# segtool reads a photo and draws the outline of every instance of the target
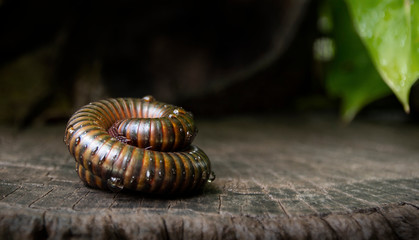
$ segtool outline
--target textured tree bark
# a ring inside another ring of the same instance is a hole
[[[64,126],[33,128],[23,132],[0,128],[0,239],[66,239],[70,238],[129,239],[299,239],[307,238],[320,239],[350,238],[359,239],[412,239],[419,236],[419,163],[417,159],[419,126],[394,120],[380,122],[375,119],[358,120],[347,126],[341,126],[336,119],[326,116],[293,116],[283,117],[248,117],[232,118],[209,121],[197,121],[200,132],[196,142],[208,153],[218,178],[201,192],[190,196],[161,197],[123,191],[118,193],[106,192],[85,187],[74,172],[75,164],[62,141]]]

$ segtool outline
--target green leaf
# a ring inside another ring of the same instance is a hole
[[[392,92],[383,81],[373,64],[366,50],[359,37],[355,31],[346,6],[343,1],[337,1],[331,0],[330,5],[334,28],[332,34],[335,44],[335,57],[328,67],[326,74],[326,88],[329,94],[342,98],[342,104],[341,108],[343,121],[350,122],[358,112],[366,105],[373,101],[388,95]]]
[[[408,102],[410,89],[419,76],[419,2],[411,0],[346,0],[348,6],[357,31],[365,45],[377,69],[384,80],[402,103],[406,112],[409,112],[409,104]]]

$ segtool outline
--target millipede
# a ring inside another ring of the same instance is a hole
[[[215,178],[215,174],[211,170],[211,164],[209,158],[200,148],[191,144],[198,131],[191,113],[180,107],[157,101],[151,96],[147,96],[140,99],[130,98],[116,98],[96,101],[82,107],[73,114],[66,125],[64,141],[76,162],[76,171],[80,178],[87,186],[116,192],[124,189],[128,189],[148,193],[172,194],[190,192],[200,189],[208,182],[212,182]]]

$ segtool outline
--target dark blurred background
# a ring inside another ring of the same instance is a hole
[[[0,5],[0,90],[2,100],[0,104],[0,123],[20,127],[64,121],[79,107],[92,101],[110,97],[140,97],[152,94],[157,100],[179,105],[201,117],[212,117],[234,114],[274,113],[299,110],[322,110],[327,109],[338,112],[338,101],[328,97],[323,88],[323,67],[320,60],[313,58],[313,42],[322,35],[318,29],[318,0],[285,0],[279,1],[263,0],[189,1],[58,1],[1,0]],[[384,100],[386,106],[395,106],[402,112],[401,106],[393,96]]]

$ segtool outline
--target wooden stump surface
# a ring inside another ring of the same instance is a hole
[[[419,125],[391,118],[387,121],[372,119],[360,119],[344,127],[336,118],[326,115],[289,115],[283,116],[253,116],[207,120],[196,120],[200,131],[194,143],[199,146],[209,155],[217,178],[213,183],[208,184],[202,193],[190,196],[168,197],[145,196],[139,193],[127,192],[112,193],[85,187],[75,172],[75,164],[63,142],[64,124],[51,127],[37,127],[22,131],[0,128],[0,238],[25,239],[92,239],[276,239],[287,238],[298,239],[311,238],[315,239],[356,238],[414,239],[419,233]]]

